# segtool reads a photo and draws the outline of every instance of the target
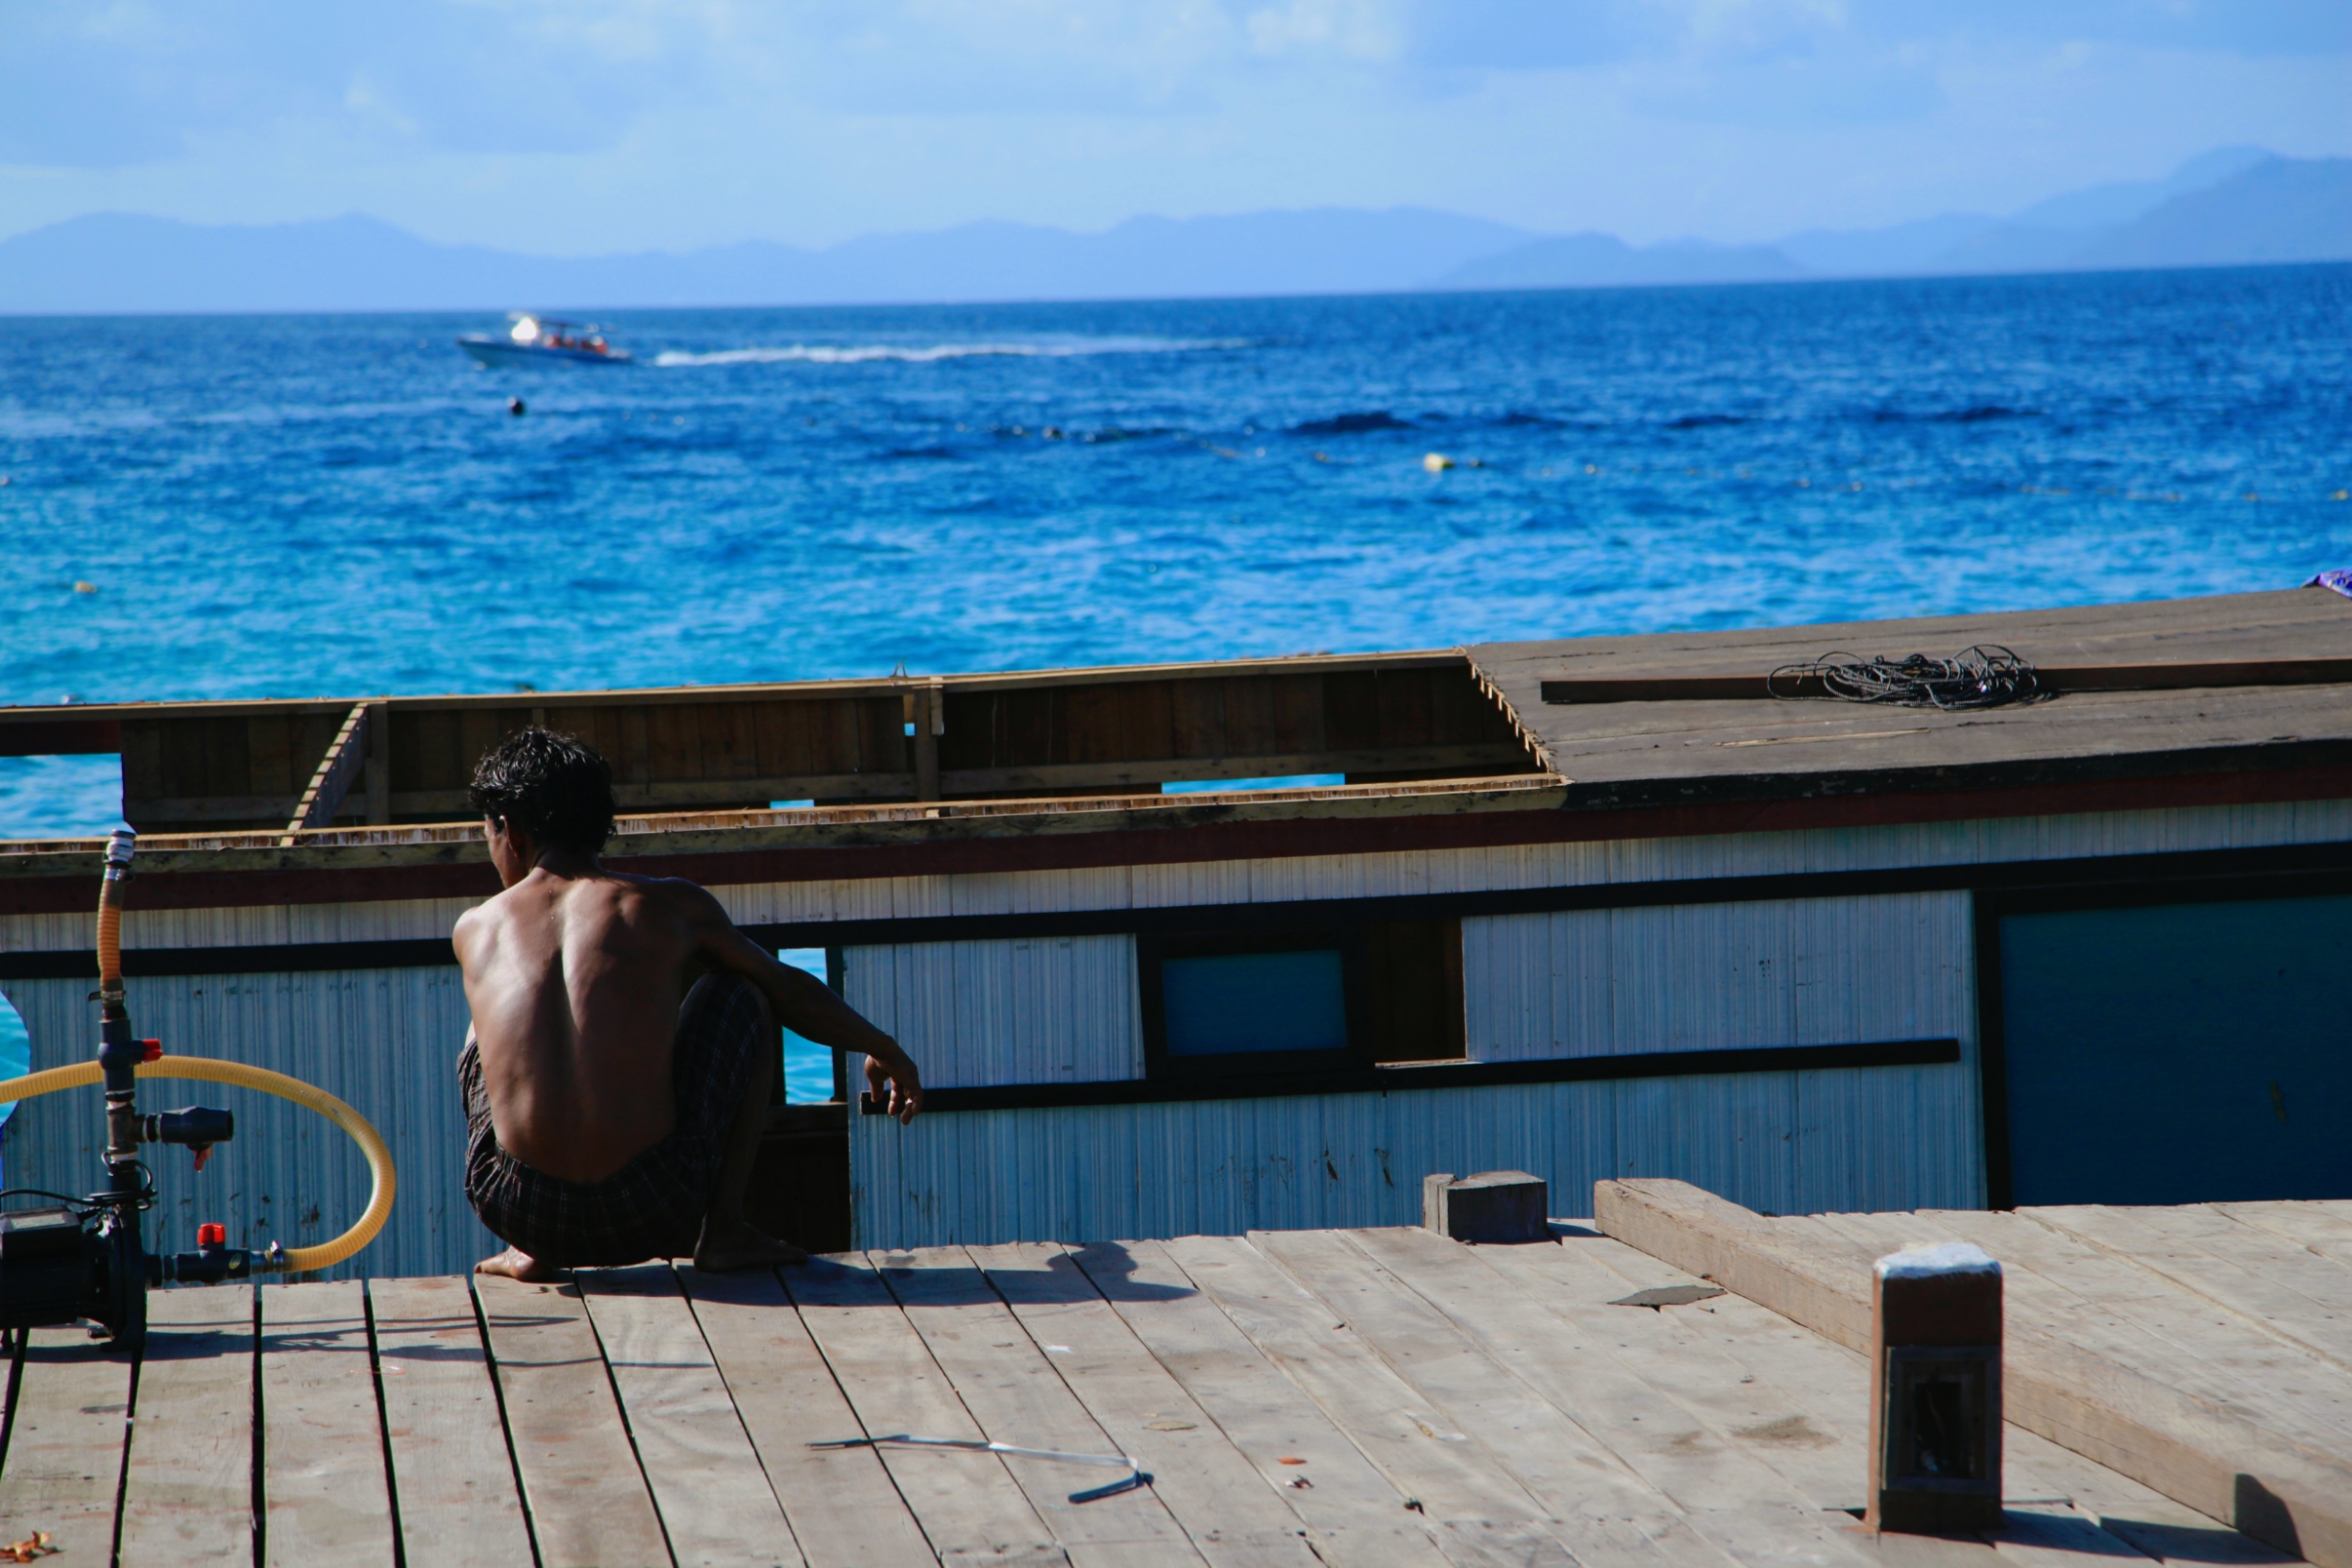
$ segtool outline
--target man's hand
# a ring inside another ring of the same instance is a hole
[[[912,1061],[901,1050],[891,1059],[870,1055],[866,1058],[865,1070],[872,1098],[902,1124],[910,1122],[920,1112],[923,1096],[919,1072]]]

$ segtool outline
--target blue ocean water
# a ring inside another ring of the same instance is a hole
[[[2150,274],[1306,300],[618,313],[605,323],[635,366],[478,371],[452,339],[502,325],[494,315],[0,319],[0,702],[647,686],[1435,646],[1493,638],[1782,624],[2286,587],[2352,559],[2352,266]],[[104,830],[119,804],[112,758],[0,759],[0,837]]]

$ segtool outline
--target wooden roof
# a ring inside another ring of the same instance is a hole
[[[1874,1540],[1854,1527],[1866,1482],[1869,1372],[1864,1357],[1733,1293],[1650,1310],[1621,1298],[1693,1277],[1589,1228],[1560,1227],[1561,1244],[1468,1247],[1413,1228],[842,1254],[776,1274],[709,1275],[661,1264],[581,1272],[559,1286],[440,1278],[158,1291],[140,1371],[69,1329],[35,1330],[13,1381],[0,1475],[0,1536],[50,1532],[64,1563],[224,1561],[467,1565],[1055,1563],[1262,1568],[1579,1563],[1634,1568],[2146,1561],[2280,1563],[2294,1560],[2106,1464],[2014,1427],[2007,1433],[2007,1522],[1987,1537]],[[2014,1316],[2054,1313],[2159,1376],[2227,1386],[2240,1410],[2283,1412],[2340,1456],[2342,1369],[2291,1345],[2296,1335],[2331,1335],[2352,1299],[2352,1273],[2338,1257],[2352,1205],[2293,1205],[2249,1212],[2123,1211],[2129,1257],[2022,1215],[1876,1216],[1888,1239],[1978,1221],[2010,1270]],[[1069,1499],[1121,1473],[986,1452],[809,1445],[895,1433],[1136,1458],[1149,1483],[1089,1503]],[[2258,1270],[2274,1296],[2229,1306],[2173,1284],[2184,1248]]]
[[[1724,797],[2016,785],[2135,773],[2335,766],[2352,758],[2352,600],[2321,588],[2023,612],[1699,633],[1478,645],[1468,653],[1547,769],[1573,783],[1572,801],[1591,805]],[[1769,696],[1764,678],[1775,668],[1840,651],[1865,656],[1949,655],[1977,643],[2005,646],[2043,670],[2059,692],[2039,700],[1964,713]]]

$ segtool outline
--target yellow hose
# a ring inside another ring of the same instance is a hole
[[[283,1267],[290,1272],[323,1269],[350,1258],[371,1242],[387,1220],[394,1202],[397,1178],[387,1145],[370,1123],[343,1101],[296,1078],[243,1064],[206,1058],[167,1056],[135,1067],[139,1078],[174,1078],[222,1083],[260,1090],[306,1107],[332,1121],[353,1138],[368,1160],[373,1180],[370,1200],[360,1219],[342,1235],[321,1245],[286,1248]],[[99,1063],[91,1061],[43,1070],[0,1082],[0,1104],[103,1082]]]

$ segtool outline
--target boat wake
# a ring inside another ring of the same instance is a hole
[[[879,362],[929,363],[969,357],[1064,358],[1104,355],[1190,353],[1249,348],[1247,339],[1172,339],[1139,337],[1108,337],[1049,341],[945,343],[926,345],[794,345],[787,347],[753,347],[709,352],[665,351],[654,356],[654,365],[671,368],[775,363],[849,364]]]

